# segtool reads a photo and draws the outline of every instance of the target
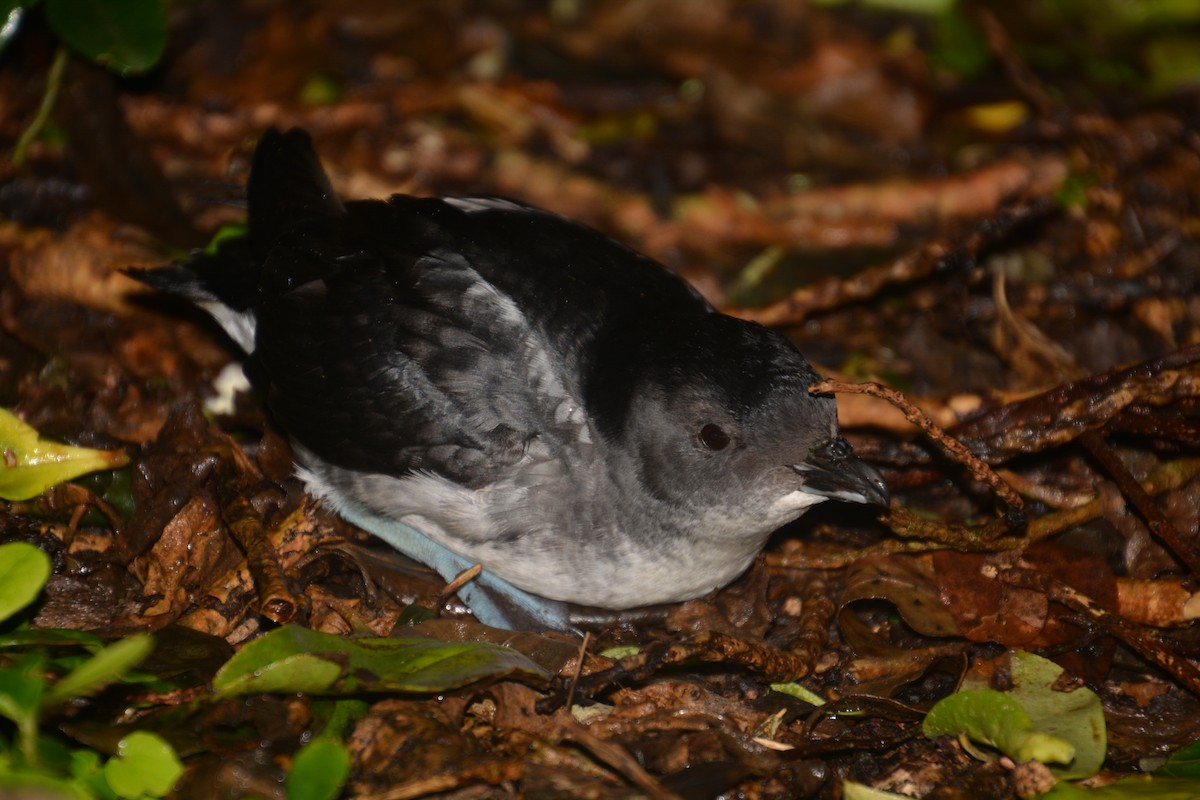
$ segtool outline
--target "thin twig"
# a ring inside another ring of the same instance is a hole
[[[1135,406],[1161,406],[1200,396],[1200,345],[1190,345],[1165,356],[1059,385],[1040,394],[996,408],[955,426],[953,435],[970,443],[973,450],[989,463],[996,464],[1017,456],[1037,452],[1066,444],[1088,430],[1102,427],[1121,412]]]
[[[975,15],[982,27],[989,47],[1000,62],[1017,88],[1034,107],[1038,115],[1044,119],[1051,119],[1057,105],[1040,80],[1015,53],[1011,46],[1007,32],[991,11],[984,8],[976,8]]]
[[[575,692],[582,669],[588,646],[590,642],[591,632],[586,630],[578,652],[576,665],[571,676],[565,707],[569,710],[572,706]]]
[[[886,400],[902,411],[908,420],[919,427],[954,459],[965,466],[976,480],[988,485],[1006,505],[1005,522],[1010,529],[1015,530],[1025,527],[1024,503],[1019,494],[984,462],[973,454],[962,442],[947,433],[899,391],[871,382],[855,384],[825,378],[809,388],[811,393],[838,393],[866,394]]]
[[[849,550],[844,547],[817,549],[806,546],[796,548],[786,554],[771,552],[766,554],[766,562],[771,569],[839,569],[859,560],[902,553],[915,553],[943,549],[946,545],[945,537],[927,537],[927,531],[922,531],[917,535],[938,540],[932,542],[907,539],[887,539],[871,546]],[[1103,513],[1103,502],[1098,497],[1081,505],[1054,512],[1031,520],[1023,535],[1002,537],[986,542],[989,551],[1016,550],[1101,517]],[[1200,477],[1200,458],[1184,458],[1161,464],[1142,482],[1153,497],[1174,490]]]
[[[483,570],[482,564],[477,563],[457,574],[439,594],[437,607],[440,612],[446,605],[449,599],[462,587],[479,576]]]

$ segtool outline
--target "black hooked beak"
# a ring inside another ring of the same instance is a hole
[[[843,438],[838,437],[812,450],[805,461],[791,466],[804,480],[802,491],[812,494],[829,497],[849,502],[872,504],[888,508],[891,496],[879,470],[854,456],[851,446]]]

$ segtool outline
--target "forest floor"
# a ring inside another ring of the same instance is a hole
[[[159,646],[139,670],[156,681],[118,684],[48,715],[42,724],[105,754],[131,729],[160,733],[184,760],[174,797],[306,797],[284,783],[298,749],[323,729],[344,741],[352,765],[345,793],[358,797],[840,797],[847,780],[920,797],[1009,797],[1048,789],[1053,771],[922,729],[928,708],[963,686],[1014,689],[1029,651],[1060,665],[1054,693],[1099,698],[1090,766],[1053,773],[1100,783],[1155,768],[1200,739],[1200,648],[1194,590],[1200,554],[1200,93],[1136,69],[1164,47],[1156,29],[1107,30],[1036,3],[928,16],[787,2],[384,2],[175,4],[165,56],[148,75],[123,78],[71,56],[52,121],[21,166],[0,164],[0,402],[49,438],[126,451],[132,463],[0,507],[0,540],[32,542],[53,557],[53,575],[27,623],[115,637],[153,631]],[[723,590],[640,622],[603,626],[587,636],[498,633],[474,623],[443,585],[303,496],[286,438],[252,393],[213,411],[214,384],[238,351],[203,314],[140,288],[121,269],[165,265],[245,217],[244,186],[254,142],[267,127],[306,127],[341,197],[485,194],[517,198],[598,228],[675,269],[720,309],[785,331],[822,374],[846,383],[875,382],[904,393],[901,402],[837,388],[842,426],[859,454],[881,468],[894,496],[890,513],[828,502],[778,533],[748,575]],[[212,680],[231,655],[271,631],[299,628],[330,634],[506,644],[536,665],[438,676],[427,687],[366,678],[314,692],[297,676],[271,689],[211,694]],[[0,140],[13,145],[36,113],[56,51],[51,32],[33,18],[0,61]]]

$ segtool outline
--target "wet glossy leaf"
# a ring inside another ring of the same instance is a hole
[[[287,800],[332,800],[339,796],[350,771],[350,760],[348,752],[342,743],[331,738],[322,736],[305,745],[296,755],[286,781]]]
[[[313,694],[336,692],[335,685],[343,673],[343,668],[331,654],[319,655],[306,653],[266,652],[276,650],[274,642],[251,651],[250,655],[243,657],[236,656],[219,672],[213,682],[214,688],[220,695],[231,695],[264,692],[295,692]],[[261,665],[251,666],[248,662],[258,663],[259,657],[266,657]]]
[[[288,625],[248,644],[219,671],[212,684],[219,695],[230,695],[265,692],[348,693],[362,691],[395,691],[434,692],[458,687],[483,679],[518,673],[547,678],[548,672],[517,651],[499,645],[475,643],[446,643],[430,640],[381,638],[349,639]]]
[[[121,75],[145,72],[157,64],[165,49],[167,36],[166,8],[161,0],[47,0],[45,9],[46,17],[55,34],[71,48],[91,60]]]
[[[4,458],[0,465],[0,498],[7,500],[27,500],[56,485],[92,471],[120,467],[128,462],[128,456],[123,451],[106,451],[71,446],[42,439],[36,430],[7,410],[0,409],[0,449]]]
[[[5,620],[34,601],[43,588],[51,573],[50,559],[44,552],[30,544],[18,541],[0,545],[0,621]]]
[[[406,637],[435,640],[444,643],[493,643],[523,654],[548,673],[557,673],[578,651],[577,644],[526,631],[505,631],[466,620],[431,619],[412,626],[404,631]]]
[[[104,775],[110,787],[122,798],[162,797],[170,791],[183,772],[182,764],[171,746],[159,736],[145,731],[135,731],[122,739],[118,745],[117,755],[104,765]]]

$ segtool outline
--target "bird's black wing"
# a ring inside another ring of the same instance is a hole
[[[395,474],[425,469],[474,487],[524,457],[531,440],[562,435],[569,423],[555,418],[559,404],[571,401],[542,338],[513,300],[486,280],[453,247],[421,247],[421,236],[405,235],[404,228],[422,227],[419,215],[397,220],[395,210],[383,202],[352,203],[337,230],[294,231],[276,243],[264,265],[254,358],[268,384],[270,405],[285,428],[303,445],[330,462],[355,469]]]
[[[200,260],[169,280],[222,317],[207,296],[216,296],[239,313],[222,323],[238,332],[253,317],[252,379],[265,387],[278,420],[298,442],[327,461],[358,470],[396,474],[427,469],[469,486],[480,486],[504,467],[536,452],[553,459],[557,445],[584,447],[593,440],[592,420],[580,400],[601,379],[593,361],[605,341],[623,341],[643,330],[651,337],[664,320],[712,312],[711,307],[666,268],[591,229],[543,211],[496,199],[437,200],[397,196],[388,201],[341,202],[335,197],[305,132],[267,132],[256,151],[249,186],[249,239],[232,259]]]

